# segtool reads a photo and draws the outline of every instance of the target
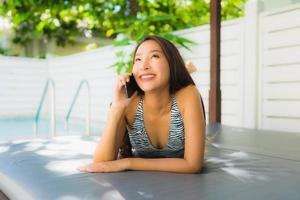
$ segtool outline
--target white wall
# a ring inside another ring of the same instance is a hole
[[[47,71],[48,69],[47,64],[44,60],[27,58],[8,57],[0,56],[0,117],[28,116],[33,116],[38,105],[38,102],[42,92],[44,86],[42,83],[46,81],[47,75]]]
[[[272,10],[288,6],[288,5],[297,4],[295,3],[300,3],[300,0],[259,0],[263,3],[264,7],[263,5],[263,10],[266,11]]]
[[[106,47],[87,52],[59,58],[49,59],[50,70],[49,71],[49,76],[55,81],[56,87],[56,100],[57,104],[56,108],[58,116],[65,117],[68,111],[77,89],[81,80],[86,80],[89,82],[91,94],[91,117],[93,121],[104,122],[109,104],[111,102],[113,87],[117,76],[114,68],[110,67],[115,61],[115,49],[111,46]],[[71,118],[84,118],[86,114],[87,94],[87,89],[85,85],[84,86],[79,94],[78,99],[71,114]]]
[[[242,126],[242,112],[243,93],[242,89],[243,57],[243,18],[240,19],[224,22],[223,21],[221,28],[221,92],[222,100],[221,113],[222,123],[234,126]],[[181,49],[184,59],[192,61],[197,67],[198,71],[192,74],[192,76],[203,97],[204,103],[206,110],[206,114],[208,117],[209,80],[210,82],[210,30],[209,25],[203,26],[176,32],[176,33],[198,43],[195,45],[191,46],[191,52],[185,49]]]
[[[286,8],[277,10],[272,12],[268,12],[261,14],[260,19],[260,58],[259,68],[260,80],[260,96],[258,100],[259,106],[259,127],[265,129],[270,129],[300,132],[300,36],[300,3]]]

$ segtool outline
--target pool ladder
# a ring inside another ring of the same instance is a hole
[[[37,111],[35,115],[34,126],[34,132],[36,137],[38,134],[38,120],[40,119],[40,115],[41,109],[45,99],[49,86],[53,87],[52,88],[51,105],[51,116],[50,120],[51,126],[51,135],[52,137],[56,136],[56,116],[55,99],[55,84],[53,80],[52,79],[48,79],[45,86]]]
[[[65,125],[68,133],[69,131],[69,120],[74,106],[78,97],[80,91],[84,84],[86,85],[88,94],[87,96],[86,113],[86,119],[85,134],[87,135],[91,135],[90,126],[90,106],[91,102],[90,86],[87,80],[82,80],[79,85],[76,92],[74,97],[67,114],[65,117]]]

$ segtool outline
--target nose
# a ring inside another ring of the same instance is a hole
[[[150,68],[150,64],[148,58],[145,58],[141,63],[140,68],[143,70],[149,69]]]

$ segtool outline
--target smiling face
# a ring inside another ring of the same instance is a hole
[[[145,92],[161,91],[161,90],[165,89],[169,90],[170,78],[170,70],[168,62],[159,44],[153,40],[147,40],[142,43],[138,48],[134,57],[133,74],[140,88]]]

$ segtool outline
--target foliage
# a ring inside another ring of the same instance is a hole
[[[208,23],[209,19],[209,0],[179,0],[175,1],[167,0],[112,0],[108,1],[104,0],[65,0],[61,1],[35,0],[2,0],[0,7],[1,16],[9,17],[13,23],[16,34],[14,41],[23,45],[32,40],[37,39],[49,39],[53,38],[57,41],[58,45],[63,45],[67,42],[72,42],[76,36],[84,36],[109,37],[114,38],[119,33],[128,33],[135,38],[139,38],[139,36],[149,32],[167,32],[197,26]],[[232,19],[243,15],[242,8],[246,0],[222,0],[222,19]]]
[[[67,43],[73,43],[76,37],[101,37],[116,38],[119,34],[123,34],[123,39],[116,42],[117,45],[125,45],[133,41],[137,41],[145,35],[157,34],[166,36],[176,43],[182,46],[186,46],[189,41],[170,35],[171,31],[198,26],[209,22],[209,0],[109,0],[65,0],[61,1],[57,0],[50,1],[46,0],[2,0],[0,7],[0,15],[7,17],[12,21],[15,34],[13,41],[24,46],[34,40],[42,40],[46,42],[53,38],[59,46],[63,46]],[[244,12],[242,8],[247,0],[222,0],[222,19],[226,20],[242,16]]]
[[[6,55],[8,51],[9,50],[5,48],[0,45],[0,55]]]

